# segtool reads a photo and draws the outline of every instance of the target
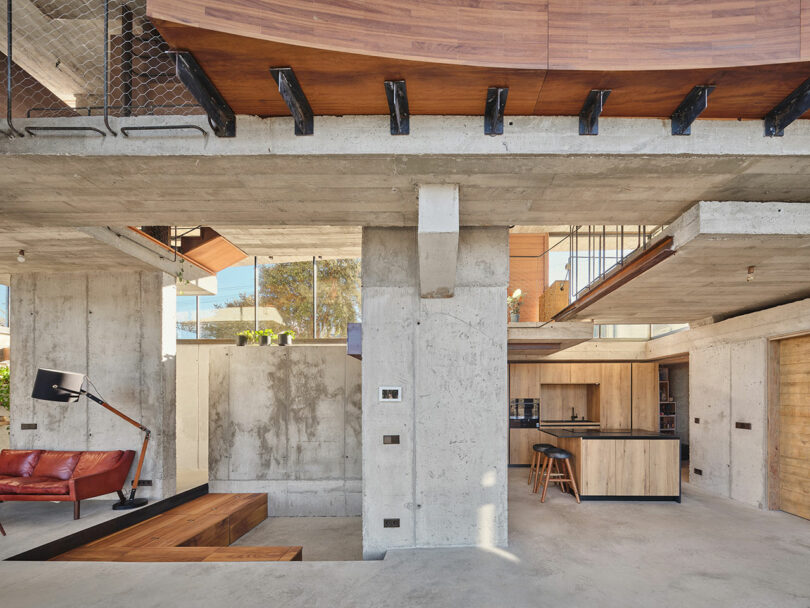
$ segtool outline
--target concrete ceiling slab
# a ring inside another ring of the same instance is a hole
[[[759,200],[810,201],[810,180],[805,179],[810,163],[807,157],[709,156],[631,156],[618,154],[598,156],[520,155],[490,156],[463,155],[387,156],[182,156],[158,157],[27,155],[0,155],[0,225],[29,227],[108,225],[209,225],[226,234],[228,227],[303,225],[361,226],[416,226],[418,183],[459,183],[461,225],[667,224],[699,200]]]
[[[357,226],[285,226],[281,227],[261,226],[215,226],[214,229],[250,256],[269,257],[270,262],[287,262],[307,260],[315,256],[321,259],[333,259],[356,258],[361,257],[362,229]]]
[[[702,202],[672,224],[662,236],[673,235],[675,254],[580,311],[572,318],[600,323],[685,323],[710,318],[724,318],[810,296],[810,207],[796,204],[776,203]],[[749,267],[753,267],[753,280],[748,280]]]

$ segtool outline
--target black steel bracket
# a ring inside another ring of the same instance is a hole
[[[398,80],[394,81],[386,80],[384,83],[390,114],[390,131],[391,135],[409,135],[409,111],[406,84],[405,80]]]
[[[280,68],[271,68],[270,72],[278,87],[279,93],[289,109],[293,117],[295,125],[295,135],[312,135],[314,131],[314,121],[312,109],[291,67],[284,67]]]
[[[694,86],[671,116],[671,132],[673,136],[687,136],[691,134],[691,125],[706,108],[708,104],[708,96],[715,88],[715,86],[707,85]]]
[[[491,136],[503,134],[504,126],[504,112],[509,90],[508,87],[489,87],[487,91],[484,121],[484,133]]]
[[[768,137],[780,137],[784,135],[784,129],[810,109],[810,77],[782,101],[769,112],[764,118],[764,135]]]
[[[176,75],[207,113],[214,132],[219,137],[236,137],[236,120],[234,112],[196,61],[190,52],[176,52]]]
[[[204,129],[196,125],[192,125],[165,125],[143,126],[136,126],[122,127],[120,130],[125,137],[129,137],[129,132],[134,131],[147,131],[170,130],[196,130],[202,133],[203,136],[207,138],[208,134]]]
[[[579,135],[598,135],[598,121],[599,117],[602,112],[605,101],[610,94],[612,90],[591,90],[587,96],[579,116]]]

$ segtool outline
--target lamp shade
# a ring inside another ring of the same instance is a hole
[[[77,402],[85,378],[84,374],[64,371],[46,369],[40,368],[37,373],[32,394],[32,398],[49,401],[66,402]]]

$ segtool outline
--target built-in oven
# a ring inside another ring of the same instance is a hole
[[[535,427],[539,421],[540,403],[538,398],[514,398],[510,400],[509,420],[510,418],[510,428],[524,428]]]

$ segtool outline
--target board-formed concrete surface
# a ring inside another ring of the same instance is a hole
[[[555,606],[570,608],[684,608],[806,608],[810,603],[810,522],[781,512],[764,512],[729,500],[712,497],[685,485],[683,503],[585,502],[579,505],[555,488],[544,505],[527,489],[525,469],[510,469],[510,546],[506,549],[459,548],[390,551],[383,561],[341,562],[169,564],[57,563],[0,563],[0,575],[3,581],[2,599],[4,608],[76,608],[106,608],[124,597],[137,598],[138,606],[214,606],[316,608],[451,607],[486,608],[532,608]],[[43,585],[42,580],[63,580],[61,585]]]
[[[270,517],[236,541],[233,545],[256,546],[304,546],[303,561],[343,561],[362,560],[362,522],[360,517]]]

